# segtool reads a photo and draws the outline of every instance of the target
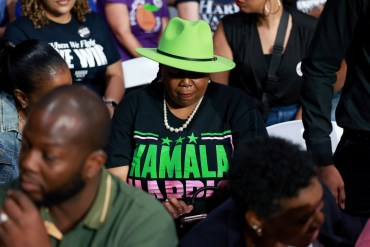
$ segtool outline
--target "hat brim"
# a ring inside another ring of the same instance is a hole
[[[156,48],[137,48],[136,51],[139,54],[150,59],[162,64],[184,70],[198,72],[209,73],[227,71],[232,69],[235,67],[235,63],[230,60],[220,56],[214,56],[217,58],[213,61],[195,61],[185,60],[177,58],[171,57],[158,53]]]

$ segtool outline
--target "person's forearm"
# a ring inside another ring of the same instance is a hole
[[[116,38],[119,42],[132,56],[137,57],[140,55],[135,52],[136,48],[142,47],[140,43],[134,35],[133,35],[130,24],[128,9],[126,4],[118,3],[107,3],[105,7],[105,12],[107,19],[108,24]]]
[[[122,32],[120,33],[115,33],[116,37],[122,46],[134,57],[139,57],[141,56],[137,53],[136,53],[135,49],[138,48],[142,47],[142,46],[135,36],[130,32]]]
[[[106,90],[104,96],[106,98],[112,99],[119,103],[123,97],[125,90],[124,86],[123,79],[118,76],[110,76],[108,80],[107,81],[107,85]]]
[[[120,60],[110,65],[107,69],[105,78],[106,82],[106,89],[104,95],[105,101],[106,99],[108,109],[112,117],[113,114],[115,105],[114,105],[108,102],[114,101],[117,105],[121,100],[125,92],[124,82],[123,77],[122,65],[121,60]]]
[[[182,2],[177,4],[178,14],[180,18],[191,21],[200,19],[199,12],[199,3],[196,1],[191,1],[187,2]]]
[[[333,93],[333,87],[337,79],[336,72],[340,69],[341,65],[351,41],[358,19],[356,12],[359,7],[359,2],[342,0],[328,0],[319,21],[306,58],[302,61],[303,80],[304,80],[302,92],[303,121],[305,129],[304,136],[308,148],[313,154],[319,165],[333,164],[330,134],[332,129],[330,116],[331,112],[331,104]]]

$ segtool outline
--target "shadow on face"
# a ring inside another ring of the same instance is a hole
[[[162,80],[166,93],[174,107],[183,107],[192,106],[196,104],[205,93],[208,86],[209,80],[209,73],[206,73],[187,71],[168,66],[162,65]]]
[[[324,216],[322,211],[323,205],[323,188],[316,177],[311,180],[309,185],[305,188],[300,190],[298,196],[293,198],[283,199],[281,202],[282,209],[271,217],[263,222],[263,226],[264,234],[282,243],[298,247],[302,246],[306,247],[307,246],[318,237],[319,229],[324,220]]]

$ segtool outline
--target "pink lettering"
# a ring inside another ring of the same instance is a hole
[[[141,180],[133,180],[133,186],[137,188],[142,189],[142,187]]]
[[[147,182],[148,192],[150,194],[156,198],[159,199],[164,199],[164,198],[160,190],[159,189],[158,185],[156,180],[152,180]]]
[[[215,186],[215,181],[213,180],[207,180],[206,183],[207,186]],[[206,190],[206,197],[210,197],[214,192],[213,190]]]
[[[180,181],[176,180],[170,180],[172,181],[167,180],[166,182],[165,180],[165,188],[167,196],[167,197],[182,198],[184,194],[184,190],[183,185]]]
[[[197,180],[186,180],[186,186],[185,184],[186,190],[186,195],[187,197],[191,197],[193,196],[193,192],[199,189],[200,188],[204,187],[204,185],[201,181]],[[204,192],[202,190],[197,196],[197,198],[199,198],[204,196]]]

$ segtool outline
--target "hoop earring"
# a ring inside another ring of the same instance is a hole
[[[270,14],[275,14],[276,13],[280,10],[281,4],[280,0],[277,0],[278,7],[277,10]]]
[[[266,0],[264,5],[263,14],[265,17],[269,16],[270,15],[270,11],[267,7],[267,3],[268,1],[271,9],[271,0]]]
[[[261,227],[260,229],[258,225],[253,225],[252,228],[255,232],[257,236],[261,237],[263,234]]]
[[[271,0],[266,0],[265,4],[264,5],[264,9],[263,13],[265,17],[269,16],[271,14],[275,14],[280,10],[281,4],[280,0],[277,0],[278,7],[277,10],[276,10],[273,12],[271,12],[271,8],[272,4],[271,5]],[[270,11],[267,6],[267,2],[269,2],[270,7]]]

